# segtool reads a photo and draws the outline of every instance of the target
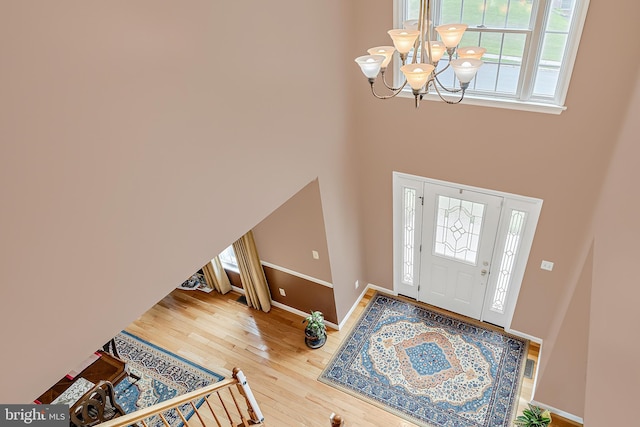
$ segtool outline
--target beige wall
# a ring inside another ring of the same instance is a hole
[[[410,99],[376,100],[368,94],[368,86],[355,67],[351,71],[360,90],[357,95],[360,105],[356,119],[360,133],[358,140],[363,158],[362,189],[367,270],[371,282],[386,287],[392,287],[391,200],[391,174],[394,170],[427,177],[541,198],[544,203],[521,293],[522,304],[517,307],[513,323],[513,328],[541,337],[545,337],[554,313],[553,305],[575,273],[582,254],[574,248],[582,245],[595,203],[594,193],[598,193],[625,105],[629,95],[624,85],[609,85],[606,90],[594,90],[593,54],[602,44],[601,28],[615,18],[632,26],[632,11],[638,11],[637,2],[616,1],[617,8],[608,3],[592,2],[567,101],[568,110],[558,116],[553,115],[460,105],[454,107],[440,103],[424,103],[416,112]],[[391,26],[391,3],[384,1],[362,1],[358,4],[363,13],[356,47],[362,52],[369,46],[384,43],[386,39],[385,29]],[[637,66],[638,56],[627,55],[630,45],[607,48],[613,57],[622,56],[627,68],[618,67],[617,81],[633,81],[636,76],[630,72]],[[556,266],[551,274],[539,269],[541,259],[553,260]],[[538,308],[544,302],[550,314],[540,319]],[[614,26],[613,31],[623,33],[623,29]],[[638,48],[638,40],[629,41]],[[629,13],[620,14],[621,6]]]
[[[553,332],[545,339],[539,363],[540,368],[537,373],[537,387],[535,391],[534,400],[544,406],[550,405],[567,413],[584,418],[584,400],[586,380],[588,349],[590,301],[592,282],[593,256],[593,245],[591,245],[583,265],[583,268],[565,312],[557,331]]]
[[[253,230],[257,247],[262,260],[311,277],[331,283],[332,279],[328,253],[319,184],[317,178],[307,185],[261,222]],[[319,258],[315,259],[311,256],[314,250],[318,252]]]
[[[343,199],[353,197],[354,172],[350,170],[347,86],[342,66],[351,54],[345,34],[350,14],[346,2],[207,2],[142,1],[78,2],[61,0],[56,2],[3,2],[0,8],[0,45],[4,64],[0,69],[0,130],[1,220],[2,228],[0,340],[3,344],[0,403],[29,402],[228,244],[254,226],[313,179],[320,177],[329,256],[350,261],[332,272],[334,283],[349,283],[361,276],[359,251],[349,251],[361,241],[352,228],[353,210]],[[298,61],[293,69],[286,66],[288,58]],[[340,292],[353,300],[351,288]],[[321,82],[333,83],[315,92]],[[305,33],[315,37],[290,36]]]
[[[377,285],[392,289],[392,170],[544,199],[544,203],[512,326],[517,330],[545,339],[550,337],[552,326],[563,322],[592,239],[591,226],[597,199],[630,97],[628,85],[635,83],[639,57],[628,52],[640,52],[640,38],[629,36],[625,28],[634,28],[636,18],[640,12],[640,3],[630,0],[608,2],[592,0],[567,100],[567,110],[559,116],[461,105],[454,106],[425,102],[416,112],[410,99],[376,100],[369,94],[369,87],[355,66],[350,70],[354,83],[359,106],[356,110],[357,139],[362,157],[361,176],[362,223],[368,280]],[[358,0],[355,5],[360,12],[357,23],[356,54],[371,46],[387,43],[386,30],[392,27],[392,3],[384,0]],[[573,393],[561,401],[552,400],[545,403],[578,411],[584,403],[584,386],[573,383]],[[605,51],[608,58],[616,58],[615,77],[607,82],[597,79],[604,67],[594,64],[595,53]],[[553,351],[555,367],[570,363],[573,352]],[[539,269],[541,259],[555,261],[553,273]],[[594,288],[593,301],[599,301],[599,291]],[[579,377],[581,373],[574,371],[568,374],[569,378]],[[619,38],[626,41],[617,45],[609,42]],[[571,328],[561,328],[555,328],[570,334]],[[603,37],[602,28],[612,32]]]
[[[638,217],[640,202],[636,196],[640,173],[638,162],[640,155],[639,137],[640,133],[640,79],[636,78],[634,97],[628,109],[616,151],[612,160],[595,222],[593,281],[590,310],[590,325],[585,412],[586,427],[608,426],[633,424],[628,415],[637,405],[639,395],[640,371],[639,363],[640,343],[638,339],[638,303],[640,292],[632,267],[637,263],[640,256],[638,241],[640,234],[640,224]],[[636,74],[640,78],[640,69]]]
[[[209,2],[178,3],[157,1],[5,3],[0,7],[0,47],[5,65],[1,69],[0,164],[3,235],[1,277],[0,340],[10,346],[1,369],[0,403],[28,402],[241,234],[253,227],[312,180],[318,179],[338,320],[343,318],[362,289],[353,288],[356,279],[391,288],[391,171],[398,171],[541,198],[545,201],[512,327],[542,338],[571,333],[577,323],[563,324],[583,309],[584,294],[574,295],[593,236],[591,225],[597,197],[616,141],[620,141],[596,224],[591,297],[586,391],[578,383],[568,400],[544,402],[576,410],[584,403],[587,426],[623,424],[628,414],[611,408],[631,407],[637,372],[638,342],[626,338],[633,329],[637,287],[630,287],[628,268],[637,258],[633,183],[638,181],[635,163],[640,95],[637,91],[625,120],[630,96],[627,85],[637,81],[639,38],[626,36],[640,12],[640,3],[630,0],[592,1],[567,102],[568,110],[559,116],[485,108],[424,103],[416,112],[410,100],[374,101],[352,58],[372,45],[387,43],[386,30],[392,26],[390,0],[309,3],[278,0],[269,3]],[[612,84],[594,80],[605,67],[595,58],[604,51],[617,60]],[[547,368],[565,365],[573,355],[555,346]],[[287,67],[277,52],[294,52],[305,73]],[[551,274],[538,269],[542,258],[556,262]],[[289,37],[297,31],[317,37]],[[236,40],[236,50],[221,45]],[[620,35],[626,43],[611,45]]]

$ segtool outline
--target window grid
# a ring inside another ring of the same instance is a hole
[[[492,69],[483,73],[483,66],[467,92],[469,96],[478,95],[480,99],[511,99],[560,107],[564,100],[569,79],[563,75],[568,72],[576,53],[578,33],[574,34],[577,25],[573,22],[575,16],[585,16],[588,0],[579,1],[567,0],[560,4],[556,1],[546,0],[523,0],[519,1],[505,0],[435,0],[432,7],[434,26],[455,21],[467,23],[469,27],[467,33],[479,32],[477,44],[486,48],[483,33],[500,34],[500,41],[491,47],[483,59],[486,64],[495,64]],[[407,19],[417,19],[418,0],[395,0],[403,5],[404,16],[400,17],[400,23]],[[505,50],[506,40],[514,30],[524,35],[524,40],[518,39],[515,43],[522,46],[522,51],[514,55],[513,40],[509,41],[510,51]],[[447,70],[439,79],[449,87],[459,87],[453,74]],[[544,46],[549,36],[565,36],[564,43],[555,40],[551,52],[544,54]],[[544,55],[560,58],[559,63],[553,64],[542,60]],[[395,73],[398,83],[403,82],[402,73]],[[445,57],[438,69],[443,69],[447,61]],[[478,76],[486,80],[481,84],[477,83]],[[435,30],[431,39],[438,39]],[[476,45],[466,43],[463,39],[461,45]],[[505,62],[504,54],[510,60]]]
[[[238,266],[237,261],[234,250],[232,245],[230,245],[221,253],[218,256],[221,262],[234,267],[237,268]]]

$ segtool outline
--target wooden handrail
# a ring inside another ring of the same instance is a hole
[[[264,419],[256,401],[244,375],[240,369],[234,368],[232,378],[226,379],[202,388],[119,417],[113,419],[100,424],[100,427],[123,427],[137,425],[147,426],[145,420],[158,415],[165,427],[169,427],[169,423],[164,415],[168,411],[175,409],[183,425],[188,427],[189,423],[179,408],[186,404],[190,405],[199,421],[201,426],[206,427],[207,425],[194,401],[202,398],[211,412],[214,421],[217,426],[222,427],[221,419],[227,418],[232,426],[235,425],[228,407],[224,403],[220,393],[227,388],[233,403],[231,407],[236,409],[235,416],[241,418],[240,426],[263,426]],[[246,418],[233,392],[233,386],[237,386],[237,392],[243,397],[246,404],[246,413],[249,417]],[[331,413],[330,418],[331,427],[344,427],[344,421],[341,416]],[[216,415],[210,399],[216,394],[222,405],[223,412]]]
[[[204,398],[215,417],[208,398],[211,394],[220,392],[222,390],[229,389],[237,409],[244,422],[244,417],[231,389],[235,385],[247,404],[247,411],[251,420],[251,424],[260,425],[263,421],[262,414],[246,381],[246,378],[240,369],[234,367],[233,374],[233,378],[225,379],[199,389],[136,411],[100,424],[101,427],[117,427],[128,426],[142,421],[155,415],[159,415],[161,419],[164,418],[162,414],[166,411],[177,408],[184,404],[190,404],[195,410],[195,406],[192,402],[197,399]],[[177,410],[178,413],[182,419],[181,411]],[[196,410],[196,414],[200,417]]]

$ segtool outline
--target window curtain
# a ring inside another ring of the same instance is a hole
[[[221,263],[220,259],[216,256],[211,262],[206,264],[202,269],[204,273],[207,283],[213,287],[217,291],[222,294],[225,294],[231,291],[232,287],[227,275]]]
[[[271,306],[271,298],[269,288],[262,267],[255,244],[252,231],[251,230],[233,243],[233,248],[236,256],[241,279],[245,292],[245,297],[249,306],[269,313]]]

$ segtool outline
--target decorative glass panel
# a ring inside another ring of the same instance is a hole
[[[414,285],[414,264],[415,242],[415,224],[416,202],[416,189],[404,187],[403,196],[403,222],[402,226],[403,234],[403,243],[402,278],[403,282],[410,285]]]
[[[467,263],[477,265],[477,255],[484,213],[485,205],[451,197],[438,196],[436,231],[434,242],[434,250],[435,254]]]
[[[524,229],[524,225],[526,220],[526,212],[516,210],[512,210],[510,221],[498,276],[496,289],[491,306],[491,310],[503,314],[505,306],[506,298],[511,280],[517,254]]]

